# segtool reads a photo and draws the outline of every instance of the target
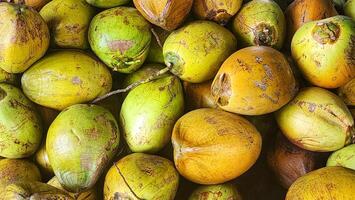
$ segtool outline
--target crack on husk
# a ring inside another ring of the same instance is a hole
[[[136,194],[128,183],[126,179],[119,168],[115,162],[114,165],[117,170],[119,174],[122,178],[124,182],[129,189],[130,191],[135,197],[136,198],[140,200],[145,200],[145,199],[138,197],[137,194]]]

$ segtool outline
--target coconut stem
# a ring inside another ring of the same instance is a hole
[[[151,27],[151,31],[154,36],[155,37],[158,44],[161,48],[163,47],[162,43],[158,35],[154,29],[152,28]]]
[[[92,103],[96,103],[109,97],[113,95],[127,92],[132,89],[142,84],[147,83],[154,80],[159,78],[162,75],[166,73],[171,70],[173,65],[170,63],[168,63],[167,66],[156,73],[152,75],[146,79],[140,81],[134,82],[134,83],[130,85],[125,88],[116,90],[108,93],[102,96],[95,99]]]
[[[144,199],[143,199],[137,196],[133,190],[130,186],[125,178],[122,173],[118,166],[117,166],[115,162],[114,161],[114,165],[117,170],[119,174],[122,178],[125,183],[131,192],[137,199],[142,200],[146,200]]]

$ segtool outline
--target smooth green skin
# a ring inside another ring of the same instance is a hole
[[[314,85],[326,88],[336,88],[345,84],[355,77],[354,58],[354,48],[355,26],[355,22],[348,17],[339,15],[322,20],[309,22],[298,29],[293,38],[291,44],[291,51],[293,59],[295,60],[304,77]],[[328,23],[331,22],[337,24],[340,29],[340,33],[339,37],[334,43],[328,44],[321,44],[314,39],[312,35],[312,31],[317,24]],[[333,76],[343,81],[336,84],[331,84]]]
[[[0,192],[5,189],[6,186],[13,183],[17,182],[32,181],[41,181],[41,175],[39,170],[36,165],[31,162],[27,160],[21,159],[1,159],[0,162]]]
[[[86,2],[96,7],[103,8],[110,8],[118,6],[124,5],[130,2],[130,0],[86,0]]]
[[[119,131],[117,123],[113,115],[107,110],[99,106],[93,105],[78,104],[68,108],[60,113],[51,125],[48,131],[46,142],[46,148],[49,160],[51,164],[55,174],[59,181],[66,190],[77,193],[93,187],[106,167],[114,156],[118,148],[119,142]]]
[[[17,82],[17,78],[16,74],[9,73],[4,70],[0,68],[0,83],[16,84]]]
[[[168,65],[169,63],[173,65],[171,72],[184,81],[195,83],[200,83],[213,78],[222,64],[237,48],[237,42],[235,37],[230,31],[214,22],[199,20],[201,21],[195,21],[171,33],[165,41],[163,48],[164,61]]]
[[[21,90],[13,86],[1,82],[0,87],[0,156],[8,158],[23,158],[34,154],[41,143],[42,133],[42,126],[39,114],[38,115],[34,104],[28,100]]]
[[[170,160],[158,156],[140,153],[133,153],[119,160],[108,172],[105,179],[104,195],[106,200],[110,199],[114,199],[114,195],[110,196],[106,188],[110,188],[110,194],[118,193],[118,196],[132,200],[138,200],[130,190],[130,187],[139,198],[140,199],[169,200],[173,200],[177,191],[179,182],[179,176],[173,164]],[[121,171],[122,176],[119,174],[118,169]],[[124,178],[129,186],[125,182]]]
[[[275,37],[273,37],[271,42],[266,45],[276,49],[281,49],[283,45],[285,39],[286,33],[286,23],[285,18],[283,12],[277,3],[273,1],[269,0],[253,0],[253,1],[246,3],[240,10],[237,14],[234,20],[232,29],[235,34],[243,47],[252,46],[258,45],[256,37],[261,35],[261,30],[256,30],[256,27],[260,24],[265,24],[269,26],[274,28],[275,32]]]
[[[111,90],[112,84],[112,78],[110,72],[104,64],[88,55],[80,51],[68,50],[63,51],[59,51],[48,55],[39,61],[23,74],[21,82],[23,90],[27,97],[34,102],[40,105],[58,110],[62,110],[72,105],[87,102],[107,93]]]
[[[302,89],[299,93],[292,101],[276,113],[276,119],[280,128],[286,137],[293,143],[301,148],[311,151],[322,152],[328,152],[337,150],[342,148],[350,143],[355,134],[354,124],[354,120],[350,112],[342,100],[334,94],[324,89],[315,87]]]
[[[240,195],[237,190],[236,186],[235,186],[231,183],[225,183],[217,185],[201,186],[196,189],[193,192],[189,198],[189,200],[202,200],[200,199],[207,200],[240,200],[242,199]]]
[[[95,8],[87,4],[85,0],[52,0],[41,9],[40,14],[47,24],[51,33],[51,43],[52,47],[66,48],[87,49],[90,47],[87,39],[88,35],[88,28],[91,20],[96,14]]]
[[[95,53],[103,62],[114,70],[123,73],[132,73],[142,66],[148,54],[151,40],[150,23],[142,16],[141,16],[137,9],[129,7],[118,7],[106,10],[105,10],[94,17],[90,25],[89,32],[89,41],[91,48]]]
[[[184,100],[183,91],[181,83],[177,77],[172,75],[166,75],[156,80],[139,86],[131,90],[123,102],[120,114],[120,124],[122,128],[125,139],[130,149],[134,152],[155,153],[162,149],[170,140],[173,128],[176,121],[184,113]],[[133,73],[126,82],[134,82],[134,80],[138,80],[145,75],[144,72],[153,72],[149,65],[136,72],[138,74]]]
[[[344,13],[345,15],[351,17],[354,21],[355,19],[355,0],[348,0],[344,5]]]
[[[47,200],[51,199],[70,200],[74,200],[73,198],[64,192],[54,187],[44,183],[38,182],[27,181],[25,182],[20,182],[9,185],[8,185],[4,191],[0,193],[0,200]]]
[[[328,159],[327,164],[327,166],[340,166],[345,167],[350,169],[355,170],[355,144],[351,144],[337,151],[332,153]]]

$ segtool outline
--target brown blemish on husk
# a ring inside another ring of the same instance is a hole
[[[133,46],[133,42],[129,40],[116,40],[112,41],[108,43],[108,47],[109,47],[111,51],[115,51],[119,50],[121,54],[123,54],[129,49]]]
[[[332,22],[325,22],[327,23],[320,22],[322,23],[317,23],[315,27],[313,28],[312,32],[312,36],[314,40],[323,45],[326,44],[332,44],[336,42],[340,35],[340,32],[341,30],[338,25]]]
[[[76,76],[72,78],[72,83],[75,85],[80,85],[82,83],[81,79],[77,76]]]
[[[232,94],[231,83],[231,82],[230,78],[228,74],[222,73],[224,74],[219,75],[217,79],[212,87],[212,94],[215,98],[218,104],[222,106],[225,106],[229,104],[229,100]]]

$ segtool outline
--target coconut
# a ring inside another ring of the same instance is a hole
[[[355,77],[355,37],[355,22],[348,17],[339,15],[334,17],[307,23],[297,30],[292,40],[291,47],[292,56],[301,70],[306,79],[314,85],[325,88],[337,88],[345,84]]]
[[[91,20],[95,14],[95,9],[88,4],[87,4],[85,0],[52,0],[41,9],[40,14],[43,18],[47,24],[51,33],[51,37],[52,47],[65,48],[88,49],[89,45],[87,37],[88,29]]]
[[[223,64],[216,75],[211,87],[212,96],[219,107],[227,111],[245,115],[260,115],[270,113],[279,109],[290,101],[294,96],[297,91],[297,87],[293,73],[287,60],[282,54],[273,48],[262,46],[254,46],[242,49],[230,56]]]
[[[99,106],[93,105],[78,104],[68,108],[60,113],[49,128],[46,140],[46,148],[48,155],[49,161],[58,180],[64,188],[70,192],[78,193],[93,187],[117,151],[119,143],[119,131],[117,123],[113,115],[107,110]]]
[[[237,37],[243,47],[256,45],[261,46],[269,46],[278,49],[282,48],[286,33],[286,27],[285,18],[281,9],[275,1],[269,0],[254,0],[245,4],[240,10],[237,14],[233,21],[233,30]]]
[[[112,84],[112,78],[110,73],[104,64],[84,52],[72,50],[67,50],[63,51],[59,51],[49,54],[35,64],[23,74],[21,81],[23,90],[27,97],[37,104],[50,108],[58,110],[62,110],[72,105],[87,102],[93,100],[97,97],[105,94],[111,90]]]
[[[162,157],[140,153],[134,153],[123,158],[114,164],[106,174],[104,186],[104,200],[119,199],[130,199],[134,200],[145,199],[156,199],[173,200],[177,191],[179,180],[179,176],[174,167],[172,162]]]
[[[236,50],[237,41],[231,32],[216,23],[208,21],[194,21],[171,33],[166,40],[163,47],[164,62],[168,65],[172,65],[172,69],[171,72],[183,80],[194,83],[200,83],[211,79],[214,77],[224,60]]]
[[[309,87],[301,90],[298,94],[291,102],[276,113],[276,119],[281,130],[290,141],[301,148],[311,151],[326,152],[337,150],[351,143],[355,138],[354,120],[350,112],[342,100],[334,94],[324,89],[315,87]]]
[[[35,153],[38,147],[40,146],[42,137],[42,124],[34,104],[29,100],[26,97],[21,90],[11,85],[10,85],[1,82],[0,87],[0,152],[0,156],[8,158],[22,158],[30,156]]]
[[[151,40],[150,24],[140,14],[135,8],[129,7],[117,7],[103,11],[94,17],[91,22],[89,30],[89,41],[91,48],[98,57],[108,66],[121,73],[132,73],[142,66],[148,54]]]
[[[170,74],[162,77],[151,82],[140,85],[129,92],[122,105],[120,116],[120,125],[121,125],[124,137],[130,149],[134,152],[138,152],[155,153],[162,149],[170,140],[173,127],[178,118],[183,114],[184,108],[183,90],[180,81],[177,77]],[[157,66],[148,65],[127,77],[126,83],[139,79],[138,77],[145,76],[161,66]]]
[[[174,159],[175,165],[180,174],[189,180],[196,183],[203,184],[217,184],[226,182],[238,177],[249,169],[256,161],[259,156],[261,149],[261,138],[260,134],[254,126],[245,119],[237,115],[216,109],[205,108],[192,111],[181,117],[175,124],[172,137],[172,142],[174,150]]]
[[[13,3],[0,2],[0,17],[1,21],[0,26],[1,33],[0,48],[0,67],[8,73],[22,73],[45,54],[49,46],[49,41],[50,37],[48,28],[45,22],[39,14],[34,10],[24,5],[12,4]]]

